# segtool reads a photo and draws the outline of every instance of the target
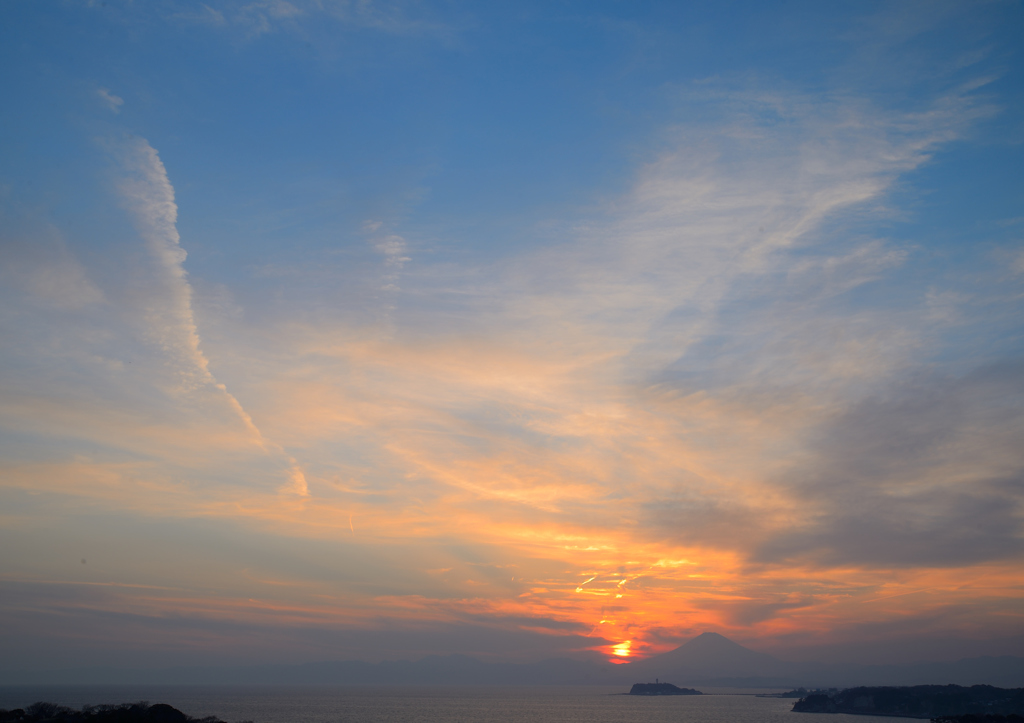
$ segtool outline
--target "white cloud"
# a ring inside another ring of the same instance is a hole
[[[400,236],[393,234],[372,239],[371,243],[376,251],[383,255],[386,272],[382,277],[380,291],[401,291],[399,284],[402,270],[407,262],[411,261],[411,257],[407,256],[407,245],[405,239]],[[363,224],[366,230],[375,231],[379,230],[382,224],[378,222]],[[394,307],[388,306],[385,311],[390,312]]]
[[[99,88],[96,92],[99,97],[110,110],[115,113],[119,113],[124,101],[119,96],[115,95],[105,88]]]
[[[400,268],[407,262],[411,260],[410,257],[404,255],[406,252],[406,245],[405,241],[402,237],[395,235],[391,235],[374,241],[374,245],[375,249],[385,256],[385,263],[389,266],[394,266]]]
[[[298,29],[304,39],[309,43],[309,23],[336,23],[342,26],[370,29],[394,35],[429,35],[445,37],[451,35],[451,27],[437,19],[427,5],[397,1],[363,0],[354,3],[349,0],[261,0],[245,3],[221,0],[213,0],[196,9],[191,4],[175,3],[180,9],[165,16],[178,21],[241,31],[249,39],[256,39],[266,34],[282,30]]]
[[[176,13],[171,17],[189,22],[202,25],[215,26],[223,26],[227,22],[223,12],[215,9],[204,3],[201,10],[195,11],[185,11]]]

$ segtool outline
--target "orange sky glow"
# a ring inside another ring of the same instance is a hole
[[[490,661],[645,660],[708,630],[787,660],[906,661],[1017,654],[1024,648],[1024,393],[1020,108],[1018,3],[813,4],[720,11],[683,2],[597,3],[540,4],[361,2],[60,3],[52,12],[18,0],[0,4],[0,68],[7,80],[0,199],[0,646],[27,669],[403,659],[459,653]]]

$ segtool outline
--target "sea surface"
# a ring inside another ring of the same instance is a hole
[[[792,713],[794,699],[758,698],[752,694],[722,693],[688,696],[645,697],[622,695],[624,689],[598,686],[335,686],[138,686],[0,686],[0,709],[20,708],[41,700],[77,708],[86,705],[144,701],[169,704],[194,717],[216,716],[228,722],[250,720],[256,723],[870,723],[879,719],[839,714]],[[914,719],[886,718],[894,723]]]

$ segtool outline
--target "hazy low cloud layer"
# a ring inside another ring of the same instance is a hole
[[[810,513],[805,524],[772,540],[759,551],[758,557],[769,559],[809,556],[830,564],[957,566],[999,559],[1018,559],[1023,549],[1021,497],[1024,474],[1017,443],[1024,431],[1024,362],[1015,361],[983,366],[955,379],[919,371],[856,405],[808,441],[819,457],[792,476],[796,493],[808,502]]]

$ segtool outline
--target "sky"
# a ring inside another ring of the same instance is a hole
[[[696,2],[380,0],[7,0],[0,5],[0,632],[4,670],[402,659],[457,652],[490,661],[532,661],[555,657],[631,661],[666,651],[707,630],[788,660],[911,662],[1024,651],[1024,76],[1021,2]]]

